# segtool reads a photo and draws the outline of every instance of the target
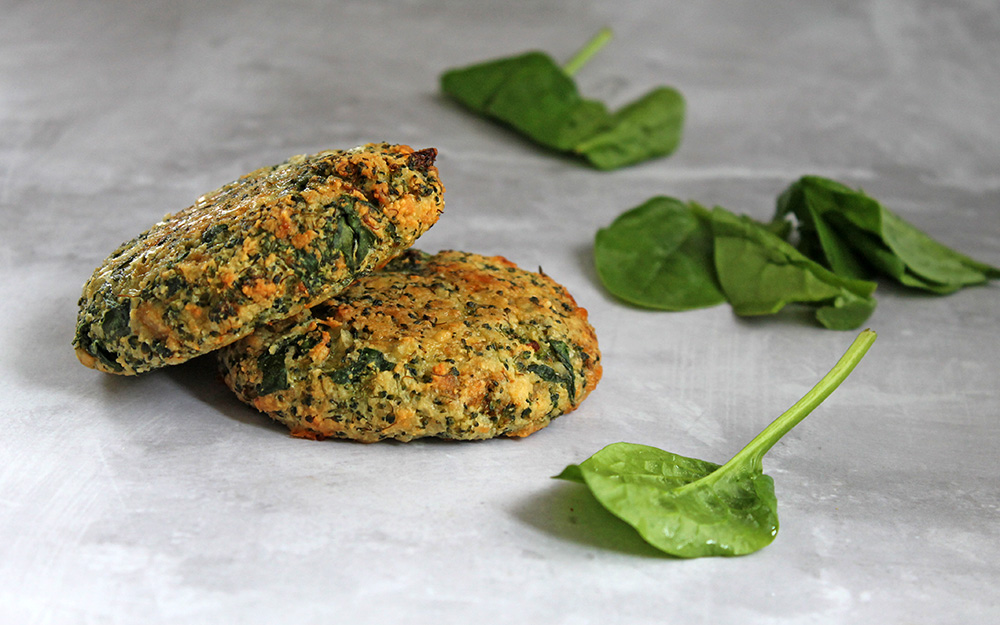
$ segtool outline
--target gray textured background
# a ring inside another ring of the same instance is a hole
[[[637,311],[613,301],[597,284],[590,252],[593,233],[624,210],[661,193],[767,218],[779,191],[804,172],[825,175],[862,187],[916,225],[977,259],[1000,265],[1000,6],[994,1],[748,2],[468,2],[444,0],[317,2],[4,2],[0,1],[0,419],[0,622],[9,623],[748,623],[983,623],[1000,620],[998,319],[996,283],[938,299],[881,284],[871,325],[881,336],[853,377],[764,460],[778,487],[782,529],[773,545],[747,558],[682,561],[661,557],[628,532],[615,533],[582,489],[548,477],[617,439],[643,443],[722,462],[814,383],[854,337],[816,328],[797,315],[741,321],[725,307],[675,314]],[[78,365],[70,348],[77,296],[91,271],[116,245],[238,175],[294,154],[381,140],[439,148],[447,212],[419,245],[505,255],[526,268],[541,266],[589,308],[604,353],[605,379],[580,410],[525,440],[364,445],[296,440],[230,396],[205,359],[131,380],[102,375]],[[605,24],[617,36],[577,77],[584,94],[619,105],[659,83],[679,87],[690,106],[684,142],[674,157],[610,174],[545,154],[494,125],[472,118],[437,94],[437,76],[445,68],[540,47],[562,60]]]

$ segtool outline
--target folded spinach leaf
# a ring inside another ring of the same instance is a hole
[[[672,153],[678,146],[681,138],[685,106],[684,99],[678,91],[669,87],[657,88],[613,114],[600,101],[582,98],[572,77],[610,38],[610,31],[605,28],[562,68],[546,53],[531,52],[445,71],[441,77],[441,90],[470,110],[510,126],[538,144],[558,151],[576,154],[598,169],[615,169]]]
[[[536,142],[559,151],[570,151],[605,126],[608,113],[603,104],[597,101],[583,99],[579,94],[573,80],[546,55],[540,52],[531,52],[520,55],[447,72],[442,77],[442,89],[468,108],[506,123]]]
[[[770,544],[777,535],[779,525],[773,479],[763,472],[762,458],[775,443],[800,422],[841,384],[861,360],[876,338],[875,332],[866,329],[856,339],[831,371],[801,399],[769,425],[730,460],[722,465],[678,455],[653,447],[622,442],[609,445],[578,465],[570,465],[555,477],[584,484],[606,509],[632,527],[649,543],[664,552],[682,558],[709,556],[736,556],[752,553]]]
[[[573,150],[599,169],[612,170],[655,158],[667,156],[676,150],[681,140],[685,109],[685,101],[679,91],[670,87],[658,87],[614,113],[607,126],[575,146]]]
[[[711,214],[700,206],[660,195],[618,216],[609,226],[598,231],[594,247],[595,264],[601,281],[612,294],[630,303],[649,308],[677,311],[713,306],[726,301],[714,269]]]
[[[829,179],[816,176],[804,176],[784,191],[778,199],[775,216],[776,221],[784,220],[789,214],[794,214],[798,223],[799,249],[838,274],[850,277],[865,278],[875,273],[884,274],[907,286],[942,294],[951,293],[963,287],[984,283],[1000,277],[1000,269],[974,260],[938,242],[905,221],[865,193]]]
[[[743,316],[774,314],[793,302],[817,307],[816,318],[824,327],[837,330],[855,329],[864,323],[875,309],[876,304],[872,296],[876,286],[873,282],[841,277],[806,257],[793,246],[762,225],[745,216],[737,216],[717,206],[712,212],[715,266],[722,289],[736,314]]]

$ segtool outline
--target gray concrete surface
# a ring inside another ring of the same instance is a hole
[[[773,545],[747,558],[682,561],[661,557],[629,532],[616,532],[581,488],[548,477],[615,440],[640,442],[715,461],[726,459],[813,384],[845,349],[854,334],[819,330],[795,314],[755,320],[736,319],[727,307],[674,314],[634,310],[609,298],[596,279],[590,252],[593,234],[623,210],[663,193],[767,219],[779,191],[803,173],[826,175],[865,189],[934,237],[988,263],[1000,264],[1000,9],[996,2],[685,2],[564,0],[497,3],[442,0],[319,2],[90,2],[0,1],[0,517],[0,623],[597,623],[984,623],[1000,621],[998,291],[996,283],[939,299],[881,284],[871,325],[881,337],[851,379],[765,458],[765,468],[776,480],[782,527]],[[206,359],[129,380],[103,375],[78,365],[70,346],[80,288],[95,266],[121,242],[243,172],[296,154],[380,140],[437,147],[448,208],[419,247],[505,255],[526,268],[542,267],[587,306],[604,350],[605,380],[578,411],[525,440],[364,445],[297,440],[230,396]],[[610,174],[538,151],[510,133],[466,114],[437,94],[437,76],[446,68],[536,47],[563,59],[606,24],[616,37],[578,76],[584,94],[618,105],[658,84],[674,84],[688,97],[685,142],[673,157]]]

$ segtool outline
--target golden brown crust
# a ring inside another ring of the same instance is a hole
[[[363,277],[338,296],[291,319],[267,326],[218,353],[225,380],[241,399],[288,426],[293,435],[316,439],[335,437],[371,442],[390,438],[404,441],[425,436],[459,439],[482,439],[500,435],[526,436],[546,426],[554,417],[573,410],[595,387],[601,375],[599,348],[585,310],[577,306],[572,297],[548,276],[523,271],[505,259],[451,251],[432,256],[411,249],[383,269]]]
[[[259,169],[199,199],[195,204],[169,217],[120,247],[98,268],[83,289],[74,344],[81,363],[110,373],[133,374],[186,360],[228,344],[251,332],[256,326],[291,316],[337,293],[359,275],[389,261],[435,223],[442,209],[444,191],[433,163],[436,150],[416,151],[403,145],[371,144],[350,150],[332,150],[309,156],[296,156],[276,166]]]

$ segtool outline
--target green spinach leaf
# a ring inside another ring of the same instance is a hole
[[[564,341],[553,340],[548,342],[548,349],[552,351],[550,355],[556,363],[557,361],[562,372],[551,366],[539,363],[534,363],[526,366],[525,370],[534,373],[545,381],[565,385],[571,401],[576,399],[576,378],[569,349]]]
[[[730,460],[722,465],[678,455],[652,447],[627,443],[616,443],[606,447],[578,465],[570,465],[556,478],[583,483],[606,509],[632,527],[650,544],[668,554],[685,558],[708,556],[734,556],[752,553],[770,544],[778,533],[777,501],[772,478],[763,473],[762,459],[774,444],[826,399],[856,367],[876,338],[875,332],[866,329],[855,340],[844,355],[827,375],[801,399],[768,426]]]
[[[876,304],[872,294],[877,286],[872,282],[840,277],[804,255],[793,246],[773,233],[766,227],[744,216],[737,216],[717,206],[712,213],[715,264],[722,290],[737,315],[745,316],[774,314],[793,302],[817,307],[816,318],[824,327],[837,330],[855,329],[864,323],[874,310]]]
[[[361,349],[353,359],[345,362],[343,366],[330,372],[329,377],[335,384],[356,384],[363,379],[365,375],[377,371],[382,372],[394,369],[394,363],[386,359],[383,353],[372,348],[366,347]]]
[[[745,216],[737,216],[719,206],[710,211],[693,202],[685,203],[670,197],[656,197],[622,214],[606,228],[597,231],[594,248],[595,264],[601,281],[612,294],[630,303],[649,308],[676,311],[713,306],[728,300],[736,314],[743,316],[775,314],[791,303],[815,307],[817,321],[827,328],[841,330],[856,329],[869,318],[875,307],[873,282],[840,277],[804,255],[781,237],[779,224],[760,224]]]
[[[351,270],[355,270],[362,264],[377,240],[375,234],[364,225],[355,207],[357,199],[351,198],[339,206],[336,229],[333,234],[331,247],[341,253],[345,263]],[[310,260],[300,257],[300,261],[307,267],[309,262],[318,262],[314,259]]]
[[[578,144],[572,149],[598,169],[611,170],[652,159],[667,156],[676,150],[681,140],[685,109],[685,102],[681,93],[672,87],[658,87],[614,113],[606,127]]]
[[[964,287],[983,283],[1000,277],[1000,269],[977,261],[947,247],[911,225],[862,191],[853,189],[836,181],[816,176],[804,176],[789,187],[778,199],[775,220],[782,220],[789,214],[794,214],[799,224],[799,249],[838,274],[862,278],[875,273],[884,274],[907,286],[942,294],[950,293]]]
[[[441,76],[441,90],[470,110],[508,125],[540,145],[562,152],[575,153],[598,169],[615,169],[672,153],[680,143],[685,107],[683,96],[673,88],[663,87],[654,90],[613,114],[600,101],[582,98],[572,77],[610,38],[610,31],[605,28],[562,68],[547,54],[535,51],[446,71]]]
[[[630,303],[649,308],[677,311],[713,306],[726,301],[714,269],[711,214],[694,203],[685,203],[673,198],[660,196],[651,199],[619,216],[609,226],[598,231],[594,247],[595,264],[601,281],[612,294]]]
[[[266,395],[290,388],[286,363],[287,352],[295,347],[285,344],[280,344],[271,350],[265,350],[258,358],[258,367],[261,373],[261,380],[256,391],[261,395]]]
[[[441,78],[442,90],[471,110],[509,125],[537,143],[561,151],[570,151],[580,142],[604,126],[609,113],[602,103],[582,98],[569,74],[544,53],[534,51],[511,57],[503,58],[445,72]],[[580,51],[574,65],[579,65],[589,56]]]
[[[101,326],[105,341],[109,343],[120,339],[128,335],[130,331],[131,311],[131,300],[128,298],[121,298],[119,302],[113,307],[107,309],[102,319]]]

